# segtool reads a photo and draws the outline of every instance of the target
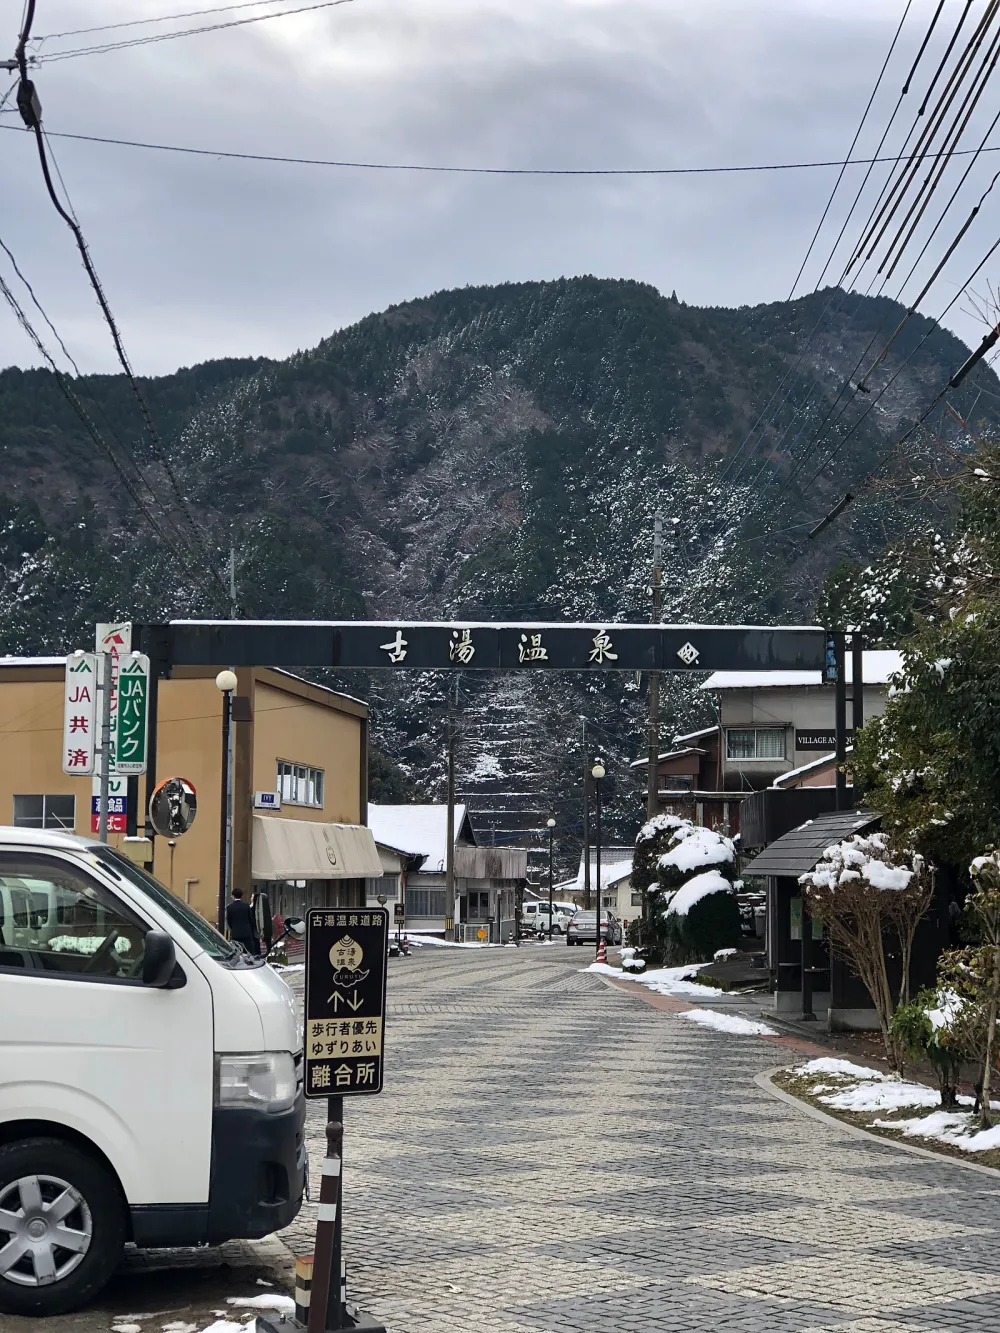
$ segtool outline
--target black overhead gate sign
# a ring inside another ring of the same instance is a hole
[[[379,907],[358,909],[314,908],[306,912],[305,1029],[304,1039],[305,1095],[310,1098],[379,1093],[382,1089],[388,932],[388,910]]]
[[[325,666],[346,669],[570,670],[609,671],[816,670],[818,676],[825,663],[826,635],[819,627],[640,625],[611,622],[582,624],[550,623],[501,624],[473,622],[224,622],[176,621],[167,625],[139,627],[139,639],[156,659],[161,672],[175,666]]]

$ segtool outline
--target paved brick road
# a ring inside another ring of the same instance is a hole
[[[907,1333],[1000,1328],[1000,1180],[903,1154],[807,1119],[755,1086],[754,1074],[789,1057],[772,1042],[706,1031],[676,1014],[660,1012],[580,971],[585,952],[555,947],[481,951],[433,950],[390,964],[386,1092],[347,1106],[345,1227],[351,1298],[384,1320],[392,1333],[656,1333],[734,1330],[759,1333]],[[315,1211],[309,1206],[283,1237],[299,1253],[311,1250]],[[310,1121],[315,1180],[322,1151],[323,1106],[315,1104]]]

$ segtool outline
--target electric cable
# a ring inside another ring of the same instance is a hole
[[[110,331],[119,362],[128,380],[155,453],[179,502],[183,514],[210,573],[227,597],[228,592],[213,562],[161,441],[149,408],[131,366],[114,317],[93,263],[83,232],[73,213],[71,202],[68,212],[60,200],[53,184],[41,121],[41,109],[34,86],[27,76],[26,44],[30,36],[37,0],[28,0],[24,23],[15,55],[19,69],[18,108],[26,125],[33,132],[46,189],[55,208],[73,234],[88,277]]]
[[[949,79],[945,89],[942,93],[939,102],[934,114],[938,116],[938,110],[942,105],[954,83],[955,87],[952,91],[952,99],[956,93],[961,85],[962,79],[955,84],[955,78],[957,72],[962,66],[962,59],[966,62],[965,67],[966,73],[971,66],[972,58],[979,47],[976,45],[977,37],[980,44],[988,26],[988,22],[1000,7],[996,0],[991,0],[991,5],[987,7],[987,11],[969,42],[956,70]],[[846,377],[846,381],[831,404],[828,405],[827,411],[825,416],[811,442],[807,452],[811,452],[815,440],[822,435],[824,428],[843,397],[845,390],[849,387],[854,388],[851,382],[863,363],[870,353],[871,349],[880,336],[881,328],[884,327],[885,322],[884,319],[882,325],[875,331],[858,360],[851,375]],[[969,3],[967,2],[966,6],[952,35],[944,55],[939,63],[931,81],[931,90],[935,85],[947,60],[949,54],[954,47],[959,33],[967,15],[969,8]],[[924,155],[924,161],[930,156],[942,159],[945,165],[950,158],[955,155],[955,147],[959,140],[957,137],[951,144],[949,149],[942,149],[940,153],[932,155],[927,152]],[[904,144],[904,151],[911,138],[917,123],[926,106],[930,96],[930,89],[925,93],[920,110],[914,120],[914,122]],[[838,287],[844,285],[851,270],[857,262],[861,248],[854,252],[843,273]],[[874,205],[872,212],[869,216],[869,220],[863,229],[863,233],[870,233],[872,225],[872,217],[879,208],[882,200],[886,192],[886,185],[884,185],[879,198]],[[798,409],[800,414],[803,413],[810,400],[818,390],[818,383],[815,379],[803,402]],[[756,454],[763,440],[766,430],[756,446],[733,480],[738,480],[746,469],[747,464]],[[987,63],[989,59],[989,52],[984,59],[982,70],[986,72],[979,90],[980,94],[985,86],[989,76],[992,71],[992,66],[987,68]],[[890,210],[885,220],[883,230],[889,223],[893,215],[898,209],[900,202],[906,195],[902,194]],[[970,166],[974,164],[985,145],[985,140],[989,135],[989,130],[980,145],[978,150],[970,150],[972,153],[972,163]],[[938,221],[935,231],[936,231],[954,200],[957,194],[958,190],[956,190]],[[794,422],[794,416],[792,421],[786,427],[781,439],[778,442],[775,447],[780,448],[786,438],[791,427]],[[759,482],[761,476],[767,465],[766,458],[754,477],[753,484]],[[831,253],[831,260],[844,233],[845,228],[842,228],[835,244],[834,249]],[[875,281],[879,277],[877,272],[869,284],[866,294],[870,294]],[[903,87],[908,87],[911,81],[916,68],[916,61],[907,81],[907,84]],[[886,280],[881,283],[879,290],[879,295],[883,291],[887,281],[891,274],[890,270],[890,274],[886,275]],[[805,421],[793,443],[793,449],[796,442],[801,438],[802,432],[805,426]],[[897,336],[907,321],[908,316],[897,329],[895,336]],[[912,303],[911,313],[912,315],[920,301]],[[955,125],[946,135],[945,140],[946,145]],[[959,189],[968,175],[968,170],[959,185]],[[935,22],[940,12],[940,8],[935,14],[933,22]],[[803,355],[809,344],[810,339],[807,339],[806,345],[803,351]],[[921,48],[921,55],[926,48],[926,41]],[[926,252],[927,246],[926,242],[920,257]],[[880,217],[885,217],[885,211],[883,207]],[[912,228],[910,235],[907,239],[907,245],[912,235]],[[921,141],[924,142],[924,135],[921,135]],[[969,94],[966,94],[966,101],[968,101]],[[899,102],[897,104],[896,112],[899,108]],[[842,297],[840,303],[842,305],[844,297]],[[961,109],[957,115],[961,116]],[[916,149],[911,157],[915,155]],[[908,277],[912,275],[913,269]],[[901,286],[900,295],[903,289]],[[770,424],[773,425],[773,418]],[[840,416],[844,415],[841,411]],[[993,64],[996,64],[995,58]],[[968,123],[968,117],[965,122]],[[938,179],[940,181],[940,173]],[[825,267],[824,276],[826,271]]]
[[[0,292],[10,307],[21,326],[49,366],[59,389],[91,439],[105,455],[131,499],[161,542],[178,558],[189,574],[195,575],[189,564],[183,549],[178,547],[167,537],[146,505],[111,448],[94,425],[57,364],[39,336],[2,275],[0,275]]]
[[[69,37],[138,26],[142,26],[179,19],[261,6],[268,3],[281,3],[283,0],[242,0],[238,3],[141,19],[137,19],[66,31],[39,35],[30,39],[33,45]]]
[[[577,168],[531,168],[384,162],[313,158],[212,149],[46,129],[46,137],[219,159],[372,171],[499,176],[576,177],[659,177],[732,174],[750,174],[886,164],[897,164],[904,159],[897,155],[855,158],[845,162],[841,159],[817,160],[786,163],[745,164],[699,167]],[[951,157],[973,156],[980,149],[955,150]],[[0,125],[0,129],[20,133],[31,132],[16,125]],[[980,150],[991,153],[1000,152],[1000,143]],[[928,160],[939,155],[929,153]]]
[[[207,25],[129,39],[125,41],[55,52],[48,54],[43,53],[32,56],[32,64],[39,65],[90,55],[100,54],[172,40],[193,35],[230,29],[267,20],[354,3],[356,0],[314,0],[310,3],[294,8]]]

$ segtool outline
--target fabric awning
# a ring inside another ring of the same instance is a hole
[[[253,816],[252,873],[253,880],[318,880],[378,877],[383,873],[374,838],[368,827],[279,818],[271,816]]]
[[[806,821],[801,825],[773,841],[752,861],[745,866],[741,872],[744,877],[768,876],[797,878],[814,868],[828,846],[847,839],[856,833],[868,830],[881,821],[881,816],[870,810],[859,809],[825,814]]]

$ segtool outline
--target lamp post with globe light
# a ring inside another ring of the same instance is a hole
[[[547,820],[548,840],[548,871],[549,907],[548,938],[551,943],[553,928],[553,838],[556,821],[551,817]]]
[[[220,865],[217,916],[217,925],[220,932],[225,930],[225,917],[231,867],[231,737],[232,699],[238,683],[236,674],[230,670],[224,670],[218,673],[215,683],[217,688],[222,694],[222,758],[220,836]]]
[[[599,956],[601,940],[602,893],[601,874],[601,780],[605,777],[606,769],[598,758],[591,768],[591,775],[594,779],[595,791],[595,834],[596,856],[596,937],[595,951]]]

